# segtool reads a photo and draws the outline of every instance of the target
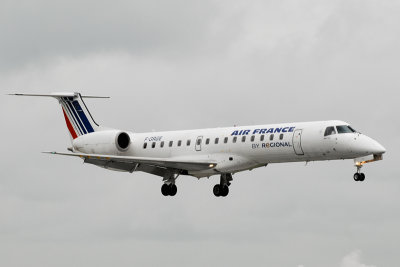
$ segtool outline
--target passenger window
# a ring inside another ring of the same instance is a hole
[[[215,144],[218,144],[219,140],[219,138],[215,138]]]
[[[237,136],[233,137],[233,143],[236,143],[237,141],[237,137],[235,137]]]
[[[143,145],[143,149],[146,149],[147,147],[147,143],[144,143]]]
[[[227,143],[228,141],[228,137],[225,137],[224,139],[224,143]]]
[[[160,144],[160,147],[163,148],[164,146],[164,142],[163,140]]]
[[[208,145],[210,141],[210,138],[207,138],[206,141],[206,145]]]
[[[284,134],[280,134],[279,139],[282,140],[284,136]]]
[[[330,126],[326,128],[324,136],[328,136],[331,135],[336,134],[335,128],[332,126]]]
[[[347,133],[352,133],[355,131],[352,128],[346,125],[341,125],[343,126],[336,126],[338,134]]]
[[[271,142],[274,138],[274,134],[271,134],[270,136],[270,140]]]
[[[201,143],[202,139],[198,138],[200,139],[197,139],[197,145],[201,145]]]
[[[187,140],[187,146],[190,146],[191,142],[191,140]]]
[[[156,144],[156,142],[153,142],[152,144],[152,148],[155,148]]]
[[[252,137],[251,135],[251,142],[254,142],[255,138],[254,134]]]
[[[242,142],[245,142],[246,140],[246,136],[242,136]]]
[[[173,145],[173,141],[169,141],[169,147],[172,147]]]
[[[264,141],[265,136],[263,135],[260,136],[260,141]]]
[[[178,146],[181,146],[182,142],[180,139],[178,142]]]

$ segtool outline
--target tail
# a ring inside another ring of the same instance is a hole
[[[100,126],[96,123],[86,105],[83,100],[83,98],[108,98],[110,97],[90,96],[83,96],[79,93],[75,92],[76,93],[54,93],[46,95],[40,94],[12,94],[10,95],[24,96],[47,97],[52,97],[57,99],[62,107],[63,114],[66,122],[66,124],[72,139],[76,139],[77,137],[97,131],[98,131]]]

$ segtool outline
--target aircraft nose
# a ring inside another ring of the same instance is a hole
[[[375,140],[369,137],[365,136],[364,140],[363,145],[367,153],[372,154],[378,155],[386,152],[386,149],[379,143]]]
[[[374,145],[372,146],[374,146],[372,150],[373,150],[373,154],[382,154],[386,152],[386,150],[381,144],[374,140]]]

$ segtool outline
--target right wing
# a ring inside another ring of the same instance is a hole
[[[134,171],[142,171],[151,173],[163,177],[166,171],[200,171],[215,168],[217,164],[214,162],[194,161],[188,160],[177,160],[161,158],[137,157],[122,156],[106,155],[96,154],[74,153],[45,152],[42,152],[50,154],[77,157],[83,158],[85,163],[93,164],[102,167],[116,170],[133,172]]]

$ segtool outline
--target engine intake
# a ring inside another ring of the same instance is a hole
[[[131,140],[129,136],[126,132],[120,132],[116,137],[116,143],[118,150],[122,151],[126,151],[128,148],[130,144]]]

